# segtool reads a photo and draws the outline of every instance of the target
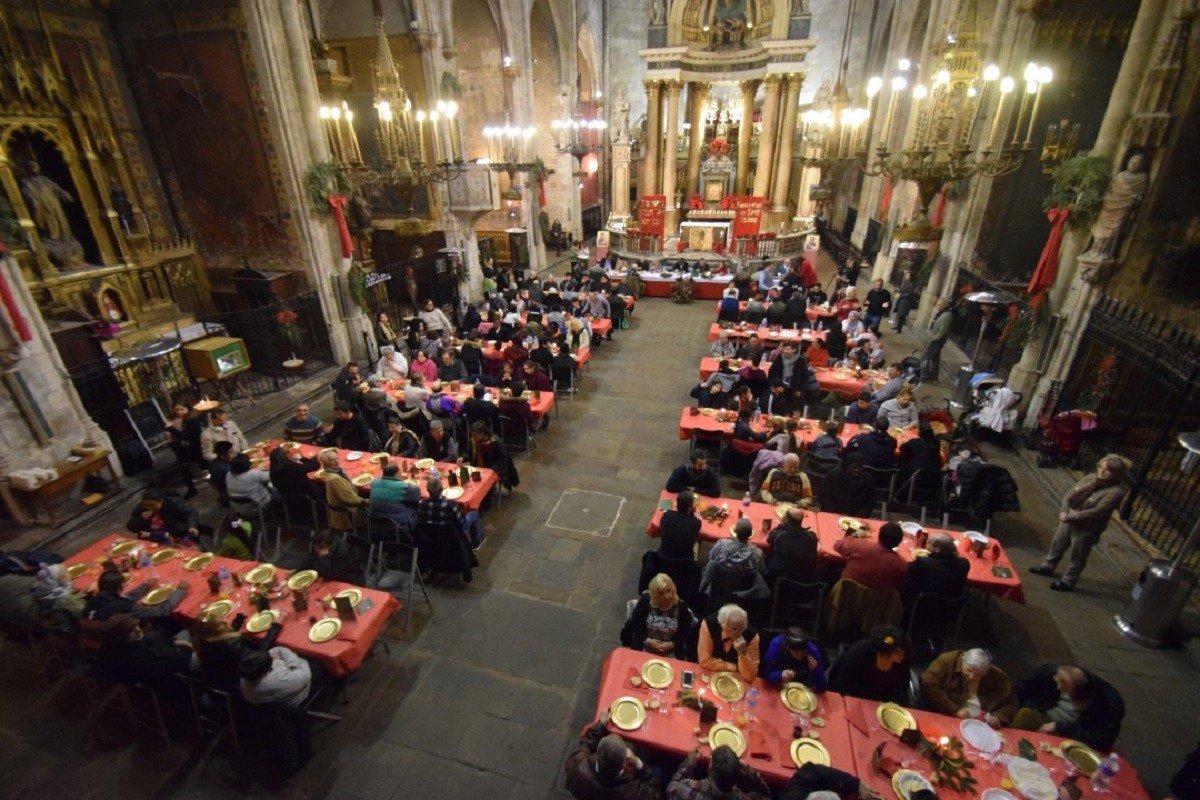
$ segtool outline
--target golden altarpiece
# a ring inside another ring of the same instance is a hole
[[[154,178],[141,159],[126,156],[142,143],[114,123],[114,106],[124,114],[115,71],[98,25],[26,9],[0,8],[0,202],[0,217],[7,217],[9,248],[45,318],[93,322],[110,350],[167,333],[194,321],[192,314],[210,310],[209,286],[197,253],[191,242],[173,237],[161,219],[152,225],[144,209]]]

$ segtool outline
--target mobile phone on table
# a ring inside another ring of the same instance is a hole
[[[682,689],[691,689],[694,685],[695,676],[692,670],[684,670],[682,674]]]

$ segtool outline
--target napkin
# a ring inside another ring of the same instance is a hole
[[[845,716],[848,723],[865,735],[869,733],[866,720],[865,720],[862,704],[855,702],[847,702],[846,707]]]
[[[761,758],[767,760],[772,760],[772,754],[767,740],[760,730],[751,730],[748,736],[748,752],[751,757]]]

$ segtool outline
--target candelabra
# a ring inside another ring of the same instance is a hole
[[[573,118],[552,120],[551,129],[557,152],[568,153],[578,161],[582,161],[583,157],[602,148],[607,124],[604,120],[593,118],[589,119],[580,114]]]
[[[1072,157],[1075,153],[1080,126],[1078,123],[1071,124],[1066,118],[1057,123],[1053,123],[1048,126],[1046,137],[1043,144],[1041,158],[1044,174],[1050,175],[1060,163]]]
[[[521,128],[509,125],[497,127],[484,127],[483,132],[487,142],[487,164],[493,171],[506,173],[514,186],[517,174],[530,171],[533,167],[532,156],[532,139],[537,130],[532,127]]]

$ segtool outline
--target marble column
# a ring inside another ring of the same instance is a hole
[[[752,195],[758,197],[766,197],[769,191],[771,178],[775,167],[775,140],[778,130],[779,109],[781,98],[782,80],[780,76],[774,75],[766,77],[766,92],[762,117],[756,167]]]
[[[667,105],[663,157],[662,194],[666,195],[666,210],[665,235],[669,236],[675,233],[672,220],[677,218],[677,214],[672,214],[677,208],[676,198],[678,130],[679,126],[679,108],[682,85],[679,81],[668,81],[666,86],[667,98]]]
[[[710,84],[704,83],[689,83],[690,119],[690,129],[689,148],[686,175],[685,196],[689,197],[700,192],[700,175],[701,151],[704,139],[704,109],[710,88]]]
[[[755,98],[759,85],[759,81],[745,81],[741,83],[742,99],[742,112],[738,134],[737,174],[735,184],[735,195],[745,195],[749,179],[750,152],[752,144],[754,105]]]
[[[798,96],[803,80],[802,75],[792,75],[788,77],[778,144],[777,171],[775,177],[773,193],[773,210],[777,212],[786,211],[786,207],[793,165],[793,145],[798,107]]]
[[[629,199],[631,148],[628,141],[612,142],[611,151],[611,209],[610,218],[624,219],[629,217]]]
[[[645,195],[659,194],[660,173],[659,150],[662,136],[660,122],[662,81],[647,81],[645,85],[647,90],[647,124],[642,186],[640,194]]]

